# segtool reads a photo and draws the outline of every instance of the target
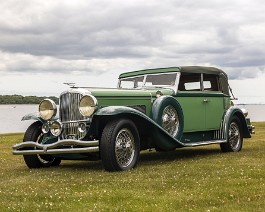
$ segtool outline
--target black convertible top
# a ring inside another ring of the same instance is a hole
[[[178,67],[172,67],[164,68],[148,69],[136,71],[128,72],[120,74],[119,78],[130,77],[139,75],[150,74],[162,73],[175,72],[188,72],[197,73],[214,74],[218,74],[216,75],[224,74],[226,77],[227,79],[227,74],[223,71],[220,69],[214,67],[198,66],[182,66]]]

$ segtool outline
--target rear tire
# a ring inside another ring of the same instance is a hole
[[[118,120],[111,121],[106,125],[103,131],[100,142],[100,153],[102,161],[104,168],[108,171],[124,171],[129,170],[136,167],[138,161],[140,150],[140,138],[137,129],[135,125],[131,120],[127,119],[116,119]]]
[[[227,142],[225,143],[220,144],[221,150],[224,152],[237,152],[241,151],[243,143],[243,132],[241,123],[238,117],[237,116],[233,116],[230,121],[229,124],[227,139]]]
[[[23,155],[24,159],[25,162],[29,169],[30,168],[38,168],[54,166],[59,166],[61,162],[61,159],[53,157],[54,156],[48,155]],[[35,122],[29,126],[25,133],[24,137],[23,142],[28,141],[38,142],[40,143],[42,139],[43,135],[43,133],[41,129],[42,125],[40,122]]]

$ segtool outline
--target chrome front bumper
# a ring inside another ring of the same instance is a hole
[[[41,144],[31,141],[24,142],[17,144],[13,146],[13,154],[16,155],[26,155],[45,154],[54,154],[75,153],[83,153],[98,152],[99,150],[99,142],[98,140],[90,141],[84,141],[68,139],[64,139],[66,140],[60,140],[54,143],[50,144]]]
[[[255,126],[252,125],[250,121],[250,118],[246,118],[246,121],[248,129],[250,133],[251,134],[255,134],[255,130],[254,132],[255,129]]]

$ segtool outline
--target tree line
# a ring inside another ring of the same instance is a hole
[[[0,104],[39,104],[41,100],[45,99],[46,98],[52,99],[56,104],[59,104],[59,99],[57,97],[53,96],[45,97],[44,95],[43,97],[31,96],[13,95],[0,95]]]

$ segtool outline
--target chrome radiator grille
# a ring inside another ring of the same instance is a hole
[[[78,122],[75,121],[85,120],[84,119],[84,117],[80,114],[79,109],[79,103],[83,95],[79,93],[73,93],[67,92],[69,93],[65,93],[60,96],[60,106],[59,110],[60,114],[60,119],[63,123],[63,131],[62,135],[64,139],[80,139],[84,137],[86,133],[80,133],[78,130]]]

